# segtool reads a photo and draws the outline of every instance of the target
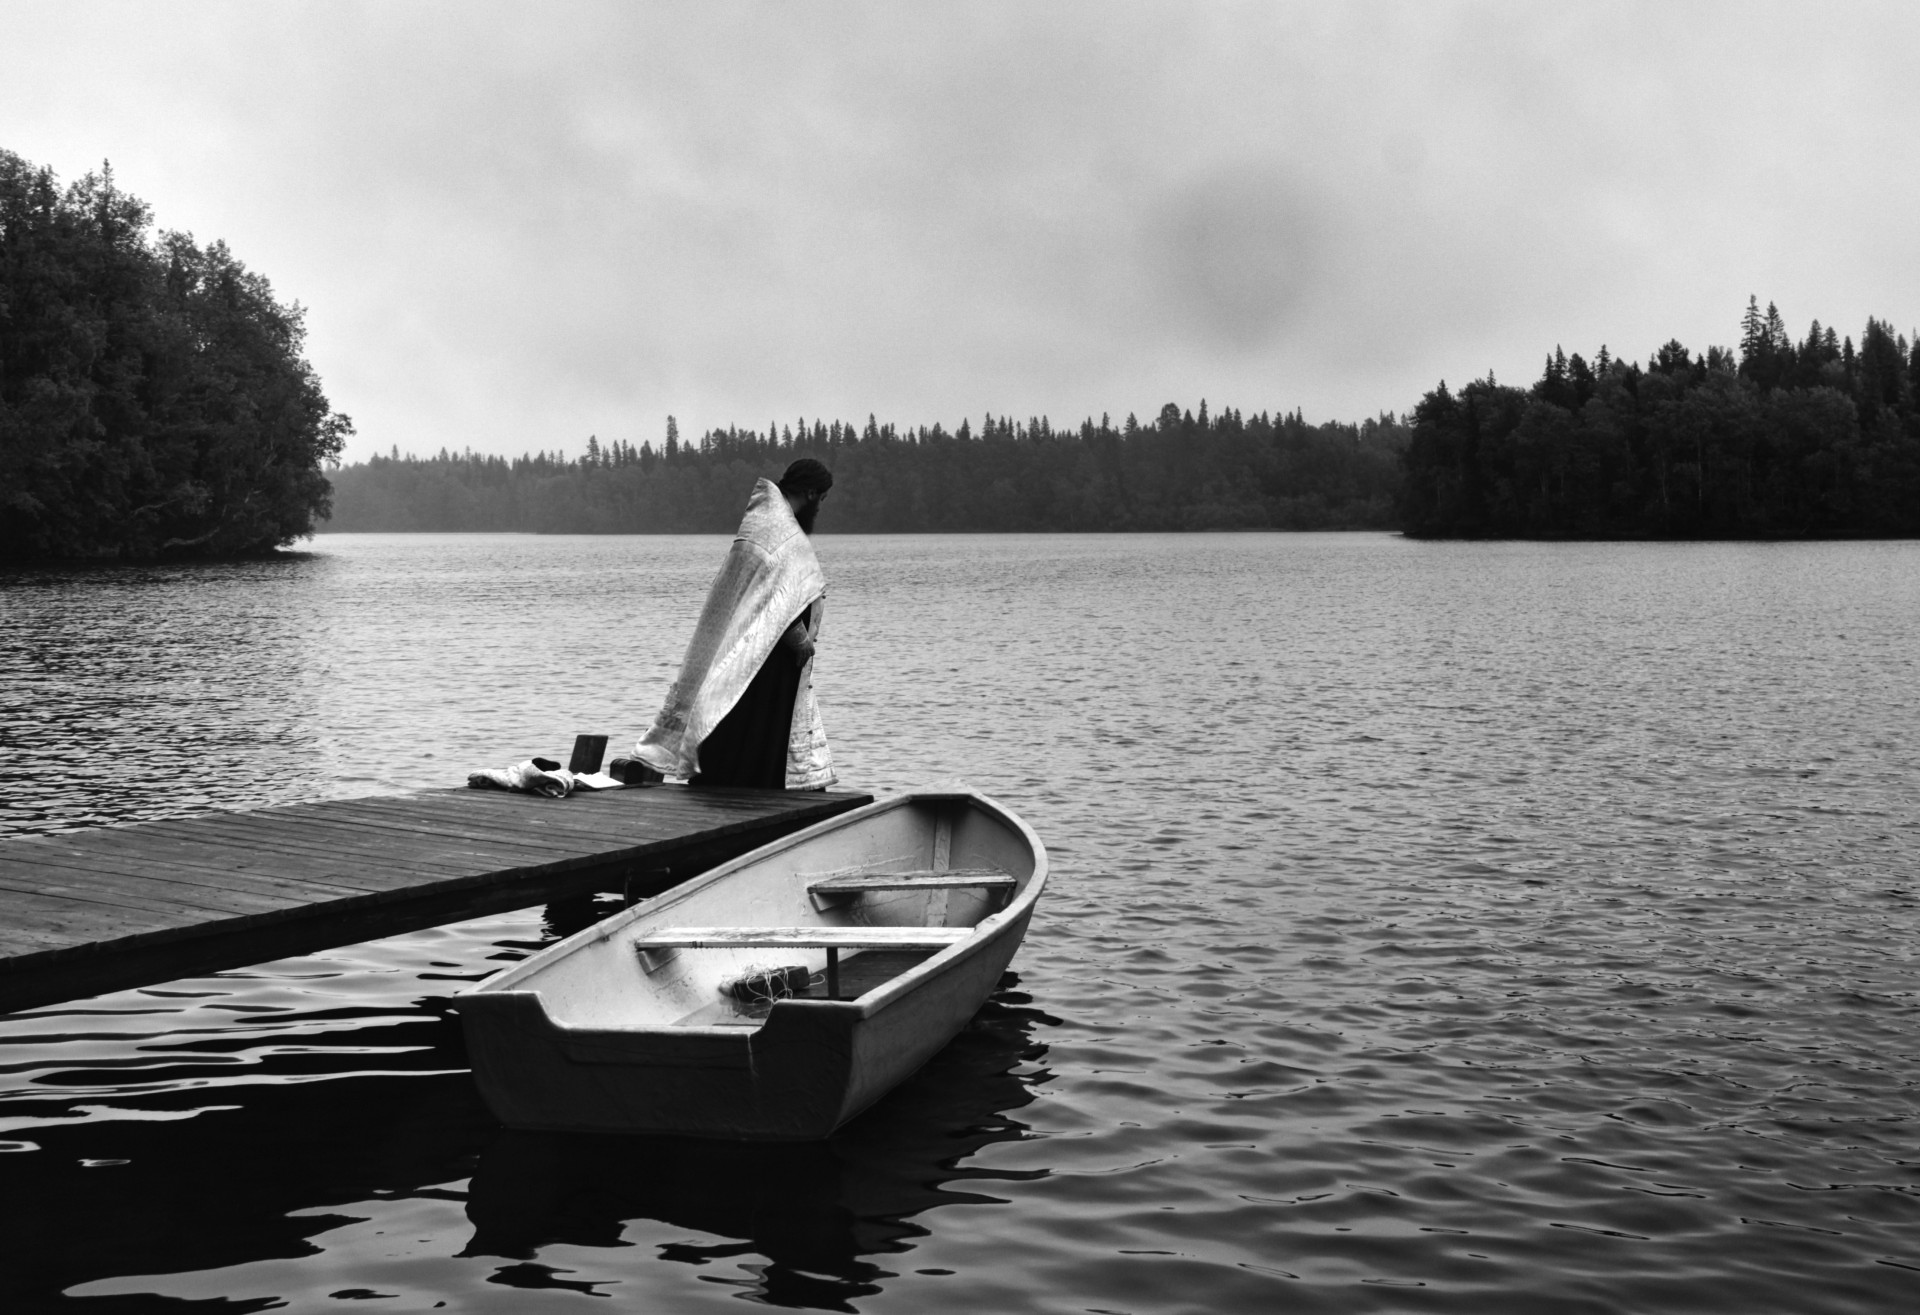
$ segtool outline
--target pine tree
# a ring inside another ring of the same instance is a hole
[[[1756,359],[1765,352],[1769,340],[1766,316],[1759,309],[1756,296],[1750,295],[1749,304],[1741,320],[1742,333],[1740,342],[1741,362],[1743,366]]]
[[[1649,364],[1649,370],[1669,375],[1688,373],[1692,364],[1688,349],[1676,340],[1670,340],[1659,351]]]

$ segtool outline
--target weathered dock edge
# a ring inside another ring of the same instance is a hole
[[[647,896],[795,830],[872,801],[865,793],[705,790],[663,786],[554,799],[460,789],[283,806],[0,841],[0,1014],[254,964],[611,889]]]

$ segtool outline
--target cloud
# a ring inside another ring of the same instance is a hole
[[[1146,271],[1153,300],[1170,308],[1175,318],[1207,346],[1242,355],[1268,345],[1304,309],[1311,307],[1316,286],[1333,283],[1339,272],[1330,266],[1340,255],[1326,231],[1327,223],[1308,196],[1281,176],[1252,163],[1171,187],[1143,232]]]
[[[1408,407],[1439,378],[1528,374],[1555,343],[1642,355],[1673,335],[1697,346],[1728,339],[1749,291],[1803,318],[1920,317],[1920,273],[1904,255],[1919,179],[1920,95],[1904,64],[1920,25],[1909,7],[1418,4],[1297,5],[245,4],[122,5],[15,0],[0,63],[0,144],[72,176],[111,156],[124,186],[153,203],[159,222],[220,238],[310,310],[311,354],[335,402],[360,423],[357,451],[471,446],[506,452],[658,437],[670,411],[686,429],[816,415],[954,424],[962,415],[1150,413],[1170,398],[1345,418]]]

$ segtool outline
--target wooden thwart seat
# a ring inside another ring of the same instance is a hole
[[[996,868],[858,872],[825,876],[808,882],[808,892],[819,893],[965,888],[969,887],[1011,889],[1016,883],[1014,876]]]
[[[798,926],[790,927],[671,927],[648,931],[634,937],[632,943],[637,950],[677,948],[762,948],[895,949],[944,947],[966,938],[974,929],[965,927],[845,926]]]
[[[635,937],[631,943],[637,952],[690,948],[825,948],[828,998],[839,999],[838,953],[842,950],[886,949],[941,949],[972,936],[972,927],[849,926],[791,926],[787,927],[671,927],[647,931]]]

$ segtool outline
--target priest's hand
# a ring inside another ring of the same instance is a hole
[[[783,642],[794,655],[796,661],[803,664],[814,655],[815,645],[810,633],[804,622],[797,622],[783,635]]]

